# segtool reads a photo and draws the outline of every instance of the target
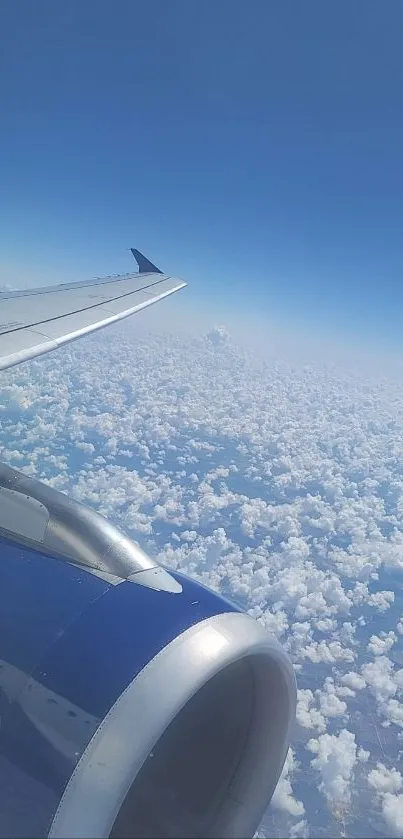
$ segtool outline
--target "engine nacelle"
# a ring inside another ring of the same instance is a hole
[[[194,581],[159,566],[103,518],[51,488],[1,464],[0,469],[0,835],[24,837],[252,837],[271,798],[283,766],[295,713],[296,690],[292,666],[278,643],[259,624],[228,601]]]

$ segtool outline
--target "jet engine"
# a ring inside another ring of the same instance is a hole
[[[10,837],[252,837],[274,792],[285,759],[295,712],[296,690],[292,665],[278,643],[254,620],[229,601],[195,581],[159,565],[100,515],[56,490],[5,465],[0,466],[0,835]]]

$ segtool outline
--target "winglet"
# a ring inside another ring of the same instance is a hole
[[[138,264],[139,269],[139,273],[146,273],[150,272],[155,273],[164,273],[151,262],[140,252],[134,248],[130,248],[131,251],[135,259]]]

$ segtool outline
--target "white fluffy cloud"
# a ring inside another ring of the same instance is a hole
[[[322,691],[319,691],[319,698],[320,710],[325,718],[332,717],[343,716],[347,710],[347,706],[346,702],[340,699],[338,695],[338,692],[331,677],[327,677]]]
[[[354,690],[361,690],[366,687],[366,682],[364,678],[356,672],[350,671],[344,675],[341,680],[343,685],[345,685]]]
[[[292,749],[290,748],[282,771],[280,779],[272,799],[272,806],[278,809],[286,811],[290,815],[295,817],[303,815],[304,811],[304,806],[302,802],[296,799],[293,793],[291,782],[291,778],[295,765],[295,757]]]
[[[314,692],[309,689],[298,689],[297,717],[297,721],[303,728],[310,729],[316,729],[320,732],[325,732],[328,718],[343,717],[347,711],[347,704],[340,696],[348,696],[355,695],[348,689],[347,695],[342,687],[336,686],[331,677],[327,677],[323,685],[322,689],[318,688]]]
[[[368,782],[371,787],[379,793],[387,793],[385,792],[395,793],[402,789],[403,781],[401,774],[393,767],[389,770],[382,762],[378,762],[376,768],[370,771],[368,775]]]
[[[389,631],[389,633],[380,633],[380,635],[372,635],[367,646],[368,651],[375,656],[385,655],[392,647],[396,642],[396,636],[393,631]]]
[[[317,707],[316,697],[311,689],[298,689],[297,716],[297,722],[303,727],[307,729],[312,729],[316,728],[318,731],[323,732],[326,730],[326,724],[325,717]]]
[[[403,836],[403,794],[394,795],[390,793],[386,793],[382,802],[382,808],[387,826],[394,836],[399,837]]]
[[[383,814],[388,828],[393,836],[402,836],[403,832],[403,795],[400,791],[403,786],[403,779],[401,774],[393,767],[388,769],[383,763],[379,762],[376,768],[370,771],[368,775],[368,784],[378,795],[380,799]]]
[[[320,773],[319,789],[326,797],[335,816],[341,819],[347,811],[350,803],[352,774],[354,766],[357,760],[357,748],[354,734],[346,729],[342,729],[338,735],[321,734],[318,739],[310,739],[307,746],[310,751],[317,755],[311,762],[313,767]]]
[[[210,342],[212,344],[216,346],[227,343],[230,339],[229,333],[225,326],[214,326],[207,334],[207,338]]]
[[[396,693],[397,687],[394,677],[394,666],[390,659],[384,655],[378,655],[374,662],[369,662],[362,667],[362,675],[379,702],[383,702]]]

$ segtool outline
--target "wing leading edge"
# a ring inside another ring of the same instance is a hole
[[[94,279],[89,281],[0,293],[0,370],[13,366],[57,348],[82,336],[125,318],[161,300],[186,286],[184,280],[164,274],[137,250],[131,249],[139,267],[139,272]]]

